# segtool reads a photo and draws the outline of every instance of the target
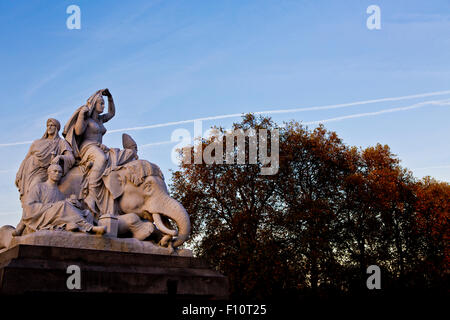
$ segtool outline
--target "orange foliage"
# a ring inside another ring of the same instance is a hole
[[[448,278],[448,208],[450,192],[449,184],[428,179],[417,181],[410,172],[401,167],[399,159],[392,154],[388,146],[378,145],[364,149],[348,146],[334,133],[321,126],[311,131],[296,122],[289,122],[280,128],[280,170],[273,176],[259,175],[262,164],[182,164],[179,170],[173,173],[172,193],[185,207],[191,216],[193,231],[192,244],[196,253],[229,277],[233,297],[259,298],[288,295],[325,294],[332,292],[355,292],[365,286],[367,265],[378,264],[385,274],[384,285],[388,287],[416,287],[425,288],[442,285]],[[257,118],[250,114],[233,127],[243,129],[276,128],[275,124],[268,118]],[[202,140],[202,149],[211,144],[213,140]]]

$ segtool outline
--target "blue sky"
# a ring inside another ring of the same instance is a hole
[[[5,0],[0,2],[0,91],[1,95],[0,120],[0,225],[18,223],[21,213],[20,204],[14,182],[15,173],[30,146],[24,142],[42,137],[47,117],[56,117],[63,125],[72,113],[96,90],[108,87],[113,94],[117,108],[116,117],[106,125],[111,130],[237,113],[326,106],[391,97],[398,97],[450,90],[450,4],[449,0],[409,1],[315,1],[311,0],[203,1],[19,1]],[[450,111],[449,93],[350,106],[343,108],[269,114],[278,122],[293,119],[307,123],[312,129],[318,120],[337,119],[324,125],[335,132],[348,144],[364,147],[378,143],[388,144],[406,167],[412,170],[416,177],[430,175],[442,181],[450,182],[450,149],[448,144]],[[171,134],[177,128],[194,129],[190,123],[143,130],[128,131],[140,145],[169,141]],[[169,160],[173,144],[168,143],[140,148],[140,157],[159,164],[170,181],[170,170],[177,167]],[[373,3],[381,8],[381,30],[368,30],[366,26],[366,8]],[[66,26],[66,8],[73,3],[81,8],[81,30],[69,30]],[[212,125],[228,127],[240,118],[226,118],[203,122],[204,129]],[[104,143],[112,147],[119,147],[122,141],[120,131],[105,135]],[[439,102],[388,112],[383,111],[414,105],[427,101]]]

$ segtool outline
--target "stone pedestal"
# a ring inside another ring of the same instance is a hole
[[[78,232],[55,231],[47,230],[41,230],[36,232],[22,236],[13,237],[8,247],[11,248],[20,244],[27,245],[62,247],[84,249],[90,249],[112,251],[136,253],[155,254],[165,255],[186,256],[192,257],[192,252],[187,249],[178,249],[174,251],[168,248],[159,246],[150,241],[143,241],[133,238],[117,238],[106,236],[94,235]],[[0,253],[6,250],[1,248]]]
[[[228,295],[228,279],[212,269],[200,259],[186,256],[142,253],[62,247],[57,246],[16,244],[8,249],[0,252],[0,294],[12,294],[75,293],[94,294],[103,293],[126,294],[135,294],[159,297],[168,296],[185,299],[226,299]],[[74,274],[68,272],[68,267],[74,265],[79,267],[81,288],[70,290],[67,285],[67,279]]]

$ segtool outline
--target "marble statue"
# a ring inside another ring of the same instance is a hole
[[[131,237],[139,241],[154,241],[157,245],[168,248],[171,253],[189,238],[191,226],[189,216],[183,206],[169,195],[162,172],[158,166],[145,160],[139,159],[137,144],[130,135],[122,134],[123,149],[109,148],[103,144],[103,136],[107,130],[104,125],[115,116],[115,104],[109,89],[102,89],[94,93],[83,106],[79,107],[66,123],[62,134],[65,139],[59,137],[60,124],[56,119],[47,120],[47,130],[43,137],[33,143],[17,174],[16,182],[20,195],[23,209],[22,218],[17,227],[5,226],[0,228],[0,248],[7,247],[12,238],[42,230],[54,230],[77,231],[96,234],[101,237]],[[116,228],[105,228],[104,221],[117,222]],[[108,98],[108,111],[104,113],[105,104],[103,96]]]

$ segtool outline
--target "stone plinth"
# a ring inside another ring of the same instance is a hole
[[[114,251],[135,253],[156,254],[182,256],[192,256],[191,250],[185,249],[178,249],[173,252],[168,248],[158,246],[149,241],[141,241],[134,238],[116,238],[112,237],[86,234],[87,233],[59,231],[42,230],[23,236],[12,238],[9,248],[22,244],[27,245],[36,245],[43,246],[62,247],[84,249],[90,249]]]
[[[37,245],[18,244],[15,238],[16,244],[0,253],[0,293],[5,294],[44,293],[72,293],[77,292],[90,294],[103,293],[126,294],[140,294],[159,297],[164,296],[201,299],[226,299],[228,294],[228,283],[227,278],[215,271],[211,270],[205,262],[197,258],[175,255],[154,254],[77,248],[65,246]],[[67,268],[71,265],[79,266],[81,279],[81,289],[67,289],[67,278],[72,275],[67,273]],[[38,242],[39,237],[34,237],[34,241]]]

